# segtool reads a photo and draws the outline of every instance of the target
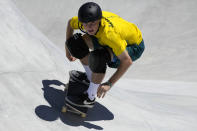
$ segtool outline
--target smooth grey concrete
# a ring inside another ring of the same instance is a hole
[[[54,38],[64,42],[65,37],[59,35],[53,36],[54,32],[64,33],[60,29],[66,28],[64,22],[77,12],[73,12],[85,1],[76,2],[78,1],[65,1],[61,0],[55,1],[49,0],[35,1],[24,1],[0,0],[0,62],[0,130],[3,131],[46,131],[52,131],[56,130],[61,131],[69,130],[74,131],[98,130],[115,131],[123,130],[128,131],[195,131],[197,128],[197,98],[196,47],[195,43],[196,41],[196,1],[174,1],[151,0],[149,1],[132,1],[128,0],[122,1],[98,1],[104,9],[112,11],[137,24],[142,30],[146,43],[146,50],[142,58],[133,65],[125,76],[109,91],[104,99],[98,99],[94,109],[90,110],[87,118],[82,119],[75,115],[69,114],[62,115],[60,111],[64,101],[64,85],[68,80],[68,71],[73,69],[84,71],[78,61],[71,63],[66,59],[64,51]],[[51,22],[57,21],[58,28],[54,26],[52,33],[46,31],[50,28],[49,19],[49,15],[51,18]],[[52,7],[54,14],[51,13],[42,15],[42,10],[51,10]],[[66,14],[61,13],[65,4],[69,10]],[[52,16],[58,15],[56,19]],[[63,14],[65,18],[60,18]],[[40,24],[46,20],[45,24]],[[33,6],[36,4],[40,6]]]

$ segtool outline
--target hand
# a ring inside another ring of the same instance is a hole
[[[67,52],[66,53],[66,57],[67,57],[69,61],[75,61],[76,59],[76,58],[69,54],[71,53]]]
[[[98,98],[102,98],[100,97],[104,98],[107,92],[108,91],[112,88],[111,87],[110,85],[106,85],[105,82],[103,85],[102,83],[98,89],[97,94]]]

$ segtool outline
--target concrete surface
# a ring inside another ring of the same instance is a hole
[[[112,11],[120,15],[126,19],[135,23],[141,28],[146,43],[146,51],[140,60],[133,64],[129,71],[108,93],[104,99],[98,99],[94,109],[90,110],[87,118],[82,119],[75,115],[69,114],[63,115],[60,111],[64,101],[63,85],[68,81],[68,71],[74,69],[79,70],[83,70],[78,61],[71,63],[66,59],[63,47],[65,23],[69,17],[76,14],[78,8],[84,1],[77,2],[76,0],[70,1],[59,0],[55,2],[51,0],[46,1],[30,0],[26,1],[22,0],[0,0],[0,62],[0,118],[0,131],[36,131],[52,131],[56,130],[60,131],[71,130],[73,131],[100,130],[112,131],[110,130],[141,131],[195,131],[197,128],[197,79],[196,38],[196,2],[191,0],[187,1],[178,0],[165,1],[161,0],[139,1],[135,0],[115,1],[96,1],[106,10]],[[55,32],[62,35],[54,36]],[[57,43],[56,39],[62,41]],[[107,72],[110,74],[113,69]],[[54,25],[52,30],[50,25]]]

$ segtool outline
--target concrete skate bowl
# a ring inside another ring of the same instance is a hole
[[[98,99],[94,109],[89,111],[87,118],[82,119],[75,115],[69,114],[64,115],[59,112],[63,104],[64,92],[64,85],[68,80],[68,72],[73,69],[84,71],[78,60],[72,64],[65,58],[64,47],[66,22],[72,16],[77,14],[77,8],[86,1],[75,2],[77,1],[66,1],[61,0],[55,3],[51,0],[42,2],[29,0],[28,2],[23,0],[14,1],[10,0],[1,0],[0,3],[0,42],[1,46],[0,51],[0,85],[1,89],[0,96],[0,130],[17,131],[34,130],[85,130],[89,129],[96,130],[118,130],[135,131],[140,130],[145,131],[149,130],[162,131],[168,131],[172,130],[177,131],[183,130],[194,131],[197,129],[196,125],[197,119],[197,107],[196,58],[196,47],[195,43],[196,39],[196,7],[195,9],[196,2],[191,0],[187,1],[160,1],[152,0],[148,2],[144,1],[127,0],[123,1],[97,1],[104,9],[118,14],[124,18],[137,24],[142,31],[146,45],[146,50],[141,59],[133,64],[127,73],[107,94],[104,99]],[[110,70],[108,74],[112,72],[115,70]],[[130,12],[129,15],[124,12]]]

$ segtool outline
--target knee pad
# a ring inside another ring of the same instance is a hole
[[[76,58],[81,59],[87,55],[89,54],[89,49],[82,37],[81,35],[82,35],[81,33],[77,33],[75,34],[70,38],[66,41],[66,45],[71,55]]]
[[[106,72],[107,64],[107,63],[111,61],[111,59],[109,51],[105,48],[99,48],[101,49],[97,49],[91,52],[88,60],[89,66],[92,71],[92,72],[97,73],[104,73]]]

